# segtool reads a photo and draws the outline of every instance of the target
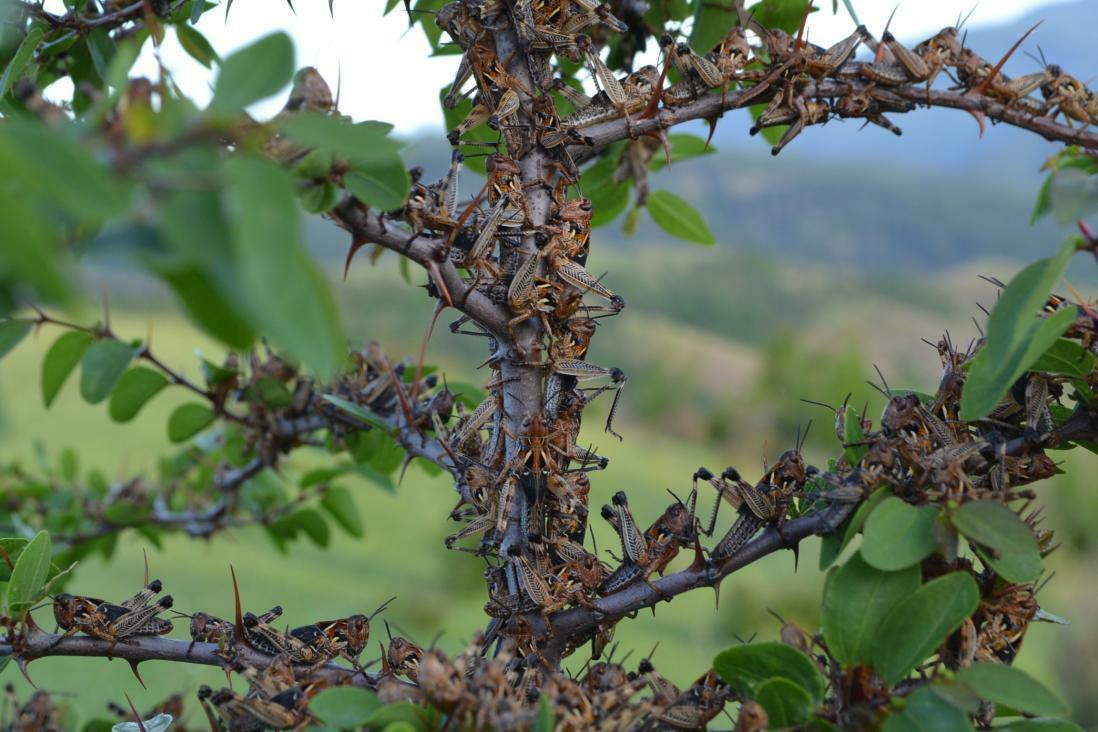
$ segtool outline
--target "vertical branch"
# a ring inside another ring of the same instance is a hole
[[[518,459],[525,447],[524,434],[530,419],[542,413],[544,369],[539,365],[541,358],[542,325],[538,318],[530,318],[514,329],[514,338],[504,343],[500,373],[504,382],[503,395],[505,442],[505,465],[510,465]],[[550,195],[543,183],[544,167],[543,155],[536,145],[528,145],[521,157],[518,150],[510,150],[520,168],[523,182],[527,187],[528,218],[531,229],[536,230],[548,223],[550,212]],[[526,52],[519,47],[517,36],[512,28],[494,31],[497,56],[501,59],[509,59],[508,72],[530,89],[535,89]],[[500,556],[506,557],[511,546],[525,547],[527,541],[524,517],[529,509],[526,492],[520,489],[515,492],[506,531],[499,548]],[[517,269],[531,257],[539,256],[534,234],[522,238],[514,253],[514,264]],[[521,114],[532,131],[534,122],[530,115],[533,100],[521,90],[516,90],[522,98]],[[508,572],[511,593],[519,593],[516,578]],[[544,262],[538,265],[538,276],[543,275]],[[521,476],[523,471],[520,465],[516,470]],[[501,249],[501,262],[506,260]]]

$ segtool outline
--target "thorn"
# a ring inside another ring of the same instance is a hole
[[[451,307],[453,306],[453,301],[449,293],[436,262],[431,261],[427,267],[429,274],[434,282],[446,304]]]
[[[889,33],[890,26],[895,14],[898,11],[899,5],[898,3],[894,8],[886,22],[886,25],[882,34],[882,39],[877,48],[874,60],[875,65],[882,63],[887,47],[885,44],[884,39]]]
[[[420,352],[410,396],[412,403],[416,400],[421,379],[424,361],[428,343],[432,335],[439,316],[446,306],[440,299],[436,304],[432,318],[427,332],[421,344]]]
[[[807,6],[799,28],[796,40],[795,49],[800,50],[804,45],[804,36],[808,18],[810,14],[814,9],[814,0],[810,0]]]
[[[148,564],[147,551],[143,547],[144,572],[143,583],[143,587],[149,585],[149,568]]]
[[[140,661],[131,659],[127,659],[132,672],[139,682],[144,689],[148,689],[140,674],[138,668]],[[145,729],[142,726],[141,729]],[[136,715],[136,709],[135,712]]]
[[[352,259],[359,249],[369,242],[364,237],[358,236],[353,236],[351,244],[345,260],[345,264],[343,274],[344,281],[346,281]]]
[[[715,609],[719,610],[719,600],[720,594],[721,580],[717,580],[714,584],[713,587],[715,595]]]
[[[1031,33],[1045,21],[1038,21],[1038,22],[1023,34],[1006,53],[995,66],[983,81],[969,93],[978,96],[983,95],[994,80],[1005,63],[1010,57]]]
[[[719,117],[714,117],[706,120],[709,127],[709,130],[703,151],[707,151],[716,130]],[[670,165],[670,161],[668,161],[668,165]]]
[[[245,634],[244,635],[242,612],[239,589],[234,567],[230,564],[230,569],[234,591],[235,611],[234,638],[237,642],[242,642],[246,645],[250,645]]]
[[[27,667],[31,661],[36,660],[35,658],[29,658],[21,655],[19,656],[15,656],[18,668],[31,687],[36,689],[38,688],[28,674]]]

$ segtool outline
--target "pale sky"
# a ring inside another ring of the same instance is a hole
[[[401,134],[442,125],[437,97],[438,89],[453,79],[458,57],[426,58],[429,46],[419,28],[407,32],[407,17],[401,5],[387,17],[380,17],[385,0],[335,0],[335,19],[329,15],[327,0],[295,0],[296,16],[282,0],[235,0],[227,24],[222,7],[206,12],[197,26],[222,55],[276,30],[285,30],[293,37],[297,50],[297,66],[315,65],[334,88],[341,70],[342,76],[340,110],[356,119],[382,119],[394,123]],[[959,13],[968,14],[976,0],[909,0],[898,8],[892,28],[900,38],[921,39],[956,21]],[[171,33],[161,48],[162,58],[184,91],[203,104],[208,100],[212,75],[184,53]],[[1035,8],[1065,0],[984,0],[974,11],[967,27],[1007,22]],[[848,34],[854,27],[841,2],[839,15],[832,15],[830,0],[822,0],[823,9],[814,14],[809,24],[809,39],[824,46]],[[898,0],[853,0],[861,21],[879,36]],[[252,111],[261,118],[278,110],[284,98],[280,96],[256,106]],[[157,69],[149,52],[144,55],[134,72],[154,76]]]

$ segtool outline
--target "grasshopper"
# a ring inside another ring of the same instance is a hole
[[[358,659],[368,643],[370,632],[370,622],[396,598],[390,598],[369,615],[357,614],[335,620],[321,621],[293,629],[289,634],[314,649],[317,656],[330,658],[341,657],[354,664],[358,664]]]
[[[93,598],[62,593],[53,599],[53,610],[58,626],[65,631],[64,637],[78,632],[115,643],[134,636],[161,635],[169,633],[173,628],[172,621],[158,617],[160,613],[171,608],[173,604],[172,596],[165,596],[154,603],[152,598],[161,591],[161,582],[155,579],[132,597],[118,604],[114,604]]]
[[[616,413],[621,393],[627,381],[627,377],[621,369],[615,368],[608,369],[582,360],[571,358],[565,358],[549,362],[552,372],[566,376],[570,376],[580,381],[609,377],[610,383],[594,389],[594,393],[584,400],[589,402],[605,391],[614,390],[615,394],[606,422],[605,430],[622,440],[620,435],[613,430],[613,420]]]
[[[614,528],[620,537],[623,553],[622,563],[599,587],[599,595],[609,595],[637,582],[643,582],[662,595],[651,583],[649,579],[653,573],[662,573],[682,548],[691,544],[696,539],[697,527],[694,515],[694,498],[696,494],[692,494],[689,505],[677,500],[642,534],[631,514],[625,494],[619,491],[612,499],[613,506],[603,506],[602,515]]]
[[[823,102],[805,99],[795,88],[794,83],[790,82],[781,93],[774,97],[749,131],[753,135],[757,134],[762,128],[781,125],[790,125],[777,144],[772,147],[771,153],[776,156],[795,138],[809,125],[823,123],[828,120],[830,113],[830,106]]]
[[[623,81],[618,80],[593,50],[587,49],[585,56],[600,87],[600,92],[585,106],[575,111],[563,120],[564,126],[580,129],[604,122],[624,117],[632,135],[632,120],[630,115],[643,111],[651,102],[659,85],[659,73],[654,66],[644,66],[631,74]]]
[[[386,629],[390,641],[388,649],[383,654],[383,671],[398,676],[402,675],[414,682],[417,681],[421,661],[424,655],[424,651],[420,646],[409,640],[399,636],[393,637],[386,621]]]
[[[241,696],[226,688],[214,693],[208,686],[202,685],[198,691],[199,699],[212,723],[216,724],[214,714],[206,704],[211,704],[217,716],[222,719],[230,732],[269,729],[283,730],[299,728],[311,719],[307,710],[307,699],[301,689],[293,688],[283,692],[270,699]]]

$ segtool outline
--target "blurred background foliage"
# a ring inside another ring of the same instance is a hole
[[[693,200],[719,241],[714,249],[689,247],[643,222],[635,237],[622,236],[620,219],[599,230],[590,266],[631,302],[624,315],[602,326],[591,360],[629,372],[618,443],[602,434],[596,405],[586,434],[611,461],[608,472],[594,476],[592,504],[599,505],[626,487],[638,516],[649,518],[666,503],[665,490],[686,491],[694,468],[733,465],[753,480],[811,418],[809,461],[822,464],[833,451],[832,415],[802,399],[838,404],[847,396],[876,420],[885,400],[867,383],[878,364],[892,387],[932,389],[939,370],[937,354],[918,337],[934,341],[946,330],[961,344],[978,335],[970,318],[996,297],[979,273],[1007,279],[1027,261],[1051,254],[1068,225],[1051,217],[1029,224],[1042,178],[1037,170],[1056,147],[1014,130],[993,129],[978,143],[971,118],[940,112],[908,115],[902,140],[848,125],[815,130],[775,161],[742,134],[743,120],[730,114],[714,139],[719,152],[670,167],[652,183]],[[131,533],[119,541],[110,564],[97,557],[84,561],[72,590],[107,596],[125,596],[142,574],[142,549],[148,549],[151,569],[187,611],[231,612],[230,561],[236,568],[247,607],[284,603],[289,624],[373,609],[391,594],[399,596],[388,613],[410,637],[454,651],[485,621],[480,560],[442,548],[453,498],[447,481],[412,466],[394,493],[362,480],[353,485],[367,527],[361,541],[336,532],[327,551],[302,540],[282,555],[259,528],[236,530],[202,543],[171,535],[158,547]],[[154,470],[170,448],[163,426],[167,415],[186,398],[168,393],[148,406],[134,424],[118,425],[80,399],[72,379],[50,411],[43,411],[37,386],[40,361],[56,333],[35,334],[7,357],[0,375],[0,459],[48,471],[99,472],[111,479]],[[1098,728],[1098,593],[1097,501],[1093,500],[1093,455],[1061,452],[1067,474],[1039,485],[1039,499],[1064,546],[1045,561],[1057,573],[1042,594],[1042,607],[1073,622],[1067,627],[1037,624],[1017,663],[1065,696],[1083,727]],[[780,625],[772,613],[814,630],[822,580],[811,541],[795,570],[790,554],[770,556],[725,583],[718,612],[709,593],[691,593],[618,630],[619,653],[655,654],[662,672],[680,682],[698,675],[703,660],[736,638],[775,638]],[[391,254],[370,266],[363,251],[342,281],[346,234],[312,219],[306,239],[332,283],[351,339],[379,339],[392,356],[417,353],[432,311],[419,272],[403,283]],[[182,318],[172,297],[105,242],[86,251],[78,273],[85,297],[70,309],[71,318],[94,323],[101,292],[109,293],[114,329],[123,337],[150,336],[159,356],[191,377],[200,376],[198,353],[217,363],[224,351]],[[186,684],[217,683],[218,670],[150,664],[141,670],[150,687],[142,691],[122,661],[52,659],[29,667],[40,687],[69,690],[73,707],[84,717],[101,713],[105,694],[129,693],[144,708]],[[1098,3],[1082,2],[1044,9],[1041,44],[1072,68],[1093,70],[1093,48],[1078,29],[1098,23]],[[451,382],[480,383],[485,376],[468,366],[483,359],[477,339],[456,338],[440,327],[427,354]],[[406,162],[426,165],[428,180],[440,175],[449,155],[441,134],[407,140]],[[975,30],[970,43],[1004,48],[1036,19],[1028,16],[1008,27]],[[1085,295],[1098,283],[1091,264],[1078,258],[1068,278]],[[322,463],[320,451],[295,457],[295,467]],[[612,535],[596,523],[596,536],[608,546]],[[473,192],[480,184],[469,174],[462,187]],[[5,679],[26,685],[12,669]]]

